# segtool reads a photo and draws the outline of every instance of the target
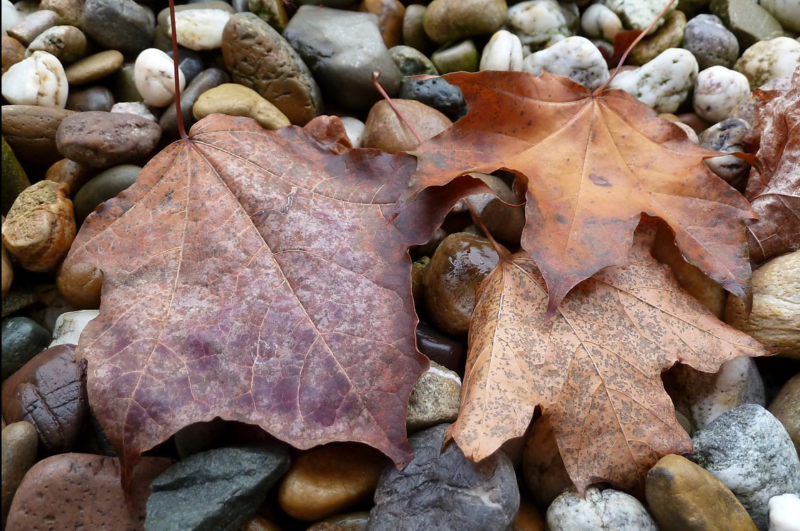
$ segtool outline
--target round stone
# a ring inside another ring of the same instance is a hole
[[[698,116],[712,123],[716,123],[727,118],[740,101],[751,92],[747,78],[738,72],[719,66],[715,66],[700,72],[695,80],[693,107]]]
[[[28,47],[28,54],[37,51],[42,51],[50,53],[58,59],[63,64],[70,63],[80,58],[86,53],[87,47],[87,41],[83,31],[73,26],[63,25],[53,27],[45,31],[37,37]]]
[[[454,422],[457,418],[460,405],[461,387],[461,380],[457,373],[432,361],[429,370],[422,374],[415,385],[410,396],[407,417],[407,428],[409,433],[447,422]]]
[[[699,143],[703,148],[729,153],[746,153],[745,143],[751,131],[748,123],[741,119],[729,118],[714,125],[703,131],[699,136]],[[726,155],[707,159],[703,162],[718,176],[740,191],[744,190],[750,171],[750,164],[746,161],[732,155]]]
[[[363,137],[365,128],[365,124],[356,118],[350,117],[341,117],[342,124],[344,125],[346,133],[351,143],[352,147],[357,148],[362,147]]]
[[[11,66],[3,76],[2,89],[2,95],[9,103],[20,105],[31,105],[64,109],[68,94],[68,80],[64,70],[57,58],[46,52],[36,51],[29,57]]]
[[[51,164],[62,158],[58,151],[55,140],[57,130],[62,120],[74,112],[70,110],[30,105],[3,105],[2,110],[2,135],[11,147],[14,153],[19,159],[39,164]]]
[[[136,59],[134,70],[134,79],[137,90],[148,104],[157,107],[165,107],[174,101],[175,93],[174,63],[170,57],[160,50],[151,48],[141,52]],[[178,68],[179,80],[179,87],[181,91],[185,88],[186,81],[182,72]]]
[[[67,100],[66,108],[77,112],[96,111],[110,111],[114,104],[114,100],[112,92],[108,88],[101,86],[93,86],[80,90],[71,92]]]
[[[71,85],[80,85],[90,83],[111,75],[122,67],[124,58],[122,54],[116,50],[107,50],[87,57],[69,66],[66,70],[67,79]]]
[[[104,202],[114,197],[135,183],[142,168],[134,165],[122,165],[105,170],[87,182],[74,197],[74,204],[77,223],[82,223],[88,215]],[[62,274],[68,273],[62,268],[59,274],[59,290],[69,301],[84,300],[80,297],[67,295],[76,292],[88,285],[94,286],[95,276],[87,271],[80,275],[72,275],[62,278]],[[83,308],[95,308],[99,305],[84,304],[76,304]],[[66,287],[71,284],[73,286],[66,289],[62,288],[62,283]],[[92,300],[88,296],[86,300]]]
[[[748,48],[734,66],[735,70],[745,75],[749,81],[752,88],[758,87],[774,79],[785,76],[792,76],[793,72],[800,66],[800,42],[787,37],[779,37],[766,41],[761,41]]]
[[[423,25],[423,19],[427,7],[419,4],[411,4],[406,7],[403,22],[403,44],[416,49],[426,55],[432,51],[435,45],[427,35],[424,30]]]
[[[420,142],[401,120],[387,102],[381,101],[374,105],[367,118],[362,144],[363,147],[377,148],[389,153],[394,153],[413,150]],[[411,100],[394,99],[393,102],[424,141],[437,135],[453,124],[447,117],[438,111],[419,102]]]
[[[543,49],[563,39],[572,35],[565,16],[558,2],[554,0],[530,0],[513,5],[508,11],[508,28],[517,35],[528,53]]]
[[[800,374],[797,374],[785,384],[769,406],[769,410],[784,426],[792,439],[796,449],[800,452]]]
[[[586,8],[581,18],[581,27],[587,36],[597,39],[602,38],[613,43],[614,38],[622,29],[622,23],[618,16],[613,11],[603,4],[592,4]]]
[[[398,0],[362,0],[359,11],[371,13],[378,17],[379,27],[384,43],[387,48],[398,46],[403,44],[403,22],[405,11],[404,5]]]
[[[175,12],[175,22],[177,30],[177,40],[180,45],[193,50],[213,50],[221,47],[223,30],[231,15],[230,11],[219,9],[188,9]],[[170,24],[167,28],[167,36],[172,37],[172,28]]]
[[[13,317],[2,320],[2,380],[4,381],[19,370],[30,360],[45,349],[49,343],[51,338],[50,333],[43,327],[34,321],[26,317]]]
[[[467,107],[460,88],[449,83],[444,78],[432,78],[418,79],[404,78],[398,98],[418,101],[441,112],[454,121],[466,115]]]
[[[589,487],[584,498],[572,489],[565,492],[555,499],[548,509],[546,516],[548,528],[552,531],[580,531],[590,529],[612,529],[616,531],[658,531],[658,528],[641,503],[634,497],[622,492],[611,489],[601,491],[594,487]]]
[[[83,11],[82,26],[87,35],[104,47],[111,50],[117,50],[125,54],[136,54],[148,47],[152,41],[155,27],[155,16],[150,9],[131,0],[86,0]]]
[[[241,85],[226,83],[205,92],[200,96],[193,108],[194,118],[199,120],[211,114],[217,113],[232,116],[243,116],[253,118],[264,128],[271,130],[290,125],[289,119],[276,107],[253,90]]]
[[[62,159],[49,167],[45,176],[46,180],[64,184],[68,187],[68,193],[73,196],[83,185],[97,173],[97,170],[84,164],[66,159]]]
[[[690,51],[696,58],[700,69],[704,70],[713,66],[733,67],[739,55],[739,45],[735,35],[726,28],[718,17],[708,14],[701,14],[689,20],[684,30],[683,47]]]
[[[2,38],[2,74],[5,74],[10,67],[22,61],[25,57],[25,47],[14,38],[3,35]]]
[[[434,52],[430,58],[439,73],[443,75],[448,73],[461,71],[470,72],[474,72],[478,70],[479,64],[479,57],[477,49],[473,40],[469,39],[463,41],[446,45]]]
[[[26,421],[7,424],[2,430],[2,523],[4,527],[16,491],[29,469],[36,463],[38,444],[38,439],[35,427]]]
[[[474,36],[490,34],[498,30],[505,21],[507,12],[506,0],[433,0],[425,12],[423,20],[423,26],[426,33],[434,42],[441,44]]]
[[[672,48],[665,51],[642,67],[635,70],[620,72],[610,83],[610,88],[617,88],[627,92],[660,113],[674,113],[687,97],[693,86],[698,73],[697,61],[691,53],[686,50]]]
[[[523,62],[523,70],[530,72],[538,76],[544,71],[568,77],[590,89],[596,89],[610,77],[606,62],[599,50],[588,40],[582,37],[570,37],[560,41],[546,49],[527,56]]]

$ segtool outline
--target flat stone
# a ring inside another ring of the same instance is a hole
[[[103,86],[92,86],[80,90],[71,92],[67,100],[66,108],[77,112],[98,111],[109,112],[114,104],[114,100],[112,92],[107,88]]]
[[[467,107],[460,88],[449,83],[444,78],[430,78],[420,79],[404,78],[398,98],[418,101],[439,111],[454,121],[466,115]]]
[[[82,26],[86,34],[99,44],[108,49],[117,50],[125,54],[136,54],[148,47],[152,41],[155,27],[155,16],[149,8],[142,6],[131,0],[86,0],[83,11]]]
[[[776,18],[784,28],[795,33],[800,32],[800,4],[792,0],[761,0],[760,5]]]
[[[290,125],[289,119],[276,107],[253,90],[241,85],[226,83],[204,93],[198,100],[194,107],[194,117],[199,120],[213,113],[218,113],[233,116],[245,116],[255,119],[263,128],[271,130]]]
[[[25,17],[16,25],[8,29],[8,35],[14,38],[25,46],[29,45],[43,32],[59,23],[58,15],[54,12],[49,10],[39,10]]]
[[[769,406],[769,410],[783,425],[792,439],[796,449],[800,452],[800,374],[797,374],[785,384]]]
[[[39,8],[49,10],[56,12],[63,24],[67,24],[73,26],[79,26],[81,23],[83,9],[85,0],[42,0],[39,5]]]
[[[18,158],[29,162],[47,165],[51,164],[63,158],[58,151],[55,140],[57,130],[62,120],[74,112],[69,110],[31,105],[2,105],[2,134]]]
[[[745,75],[750,83],[751,88],[759,87],[771,81],[785,76],[789,78],[800,64],[800,42],[787,37],[778,37],[767,41],[761,41],[748,48],[734,66],[735,70]]]
[[[87,530],[110,529],[117,531],[141,531],[145,513],[145,504],[150,492],[150,482],[170,465],[170,460],[162,458],[144,457],[134,470],[129,495],[125,495],[121,486],[119,462],[116,458],[85,454],[70,453],[51,457],[37,463],[26,475],[18,490],[11,507],[6,531],[28,531],[41,528],[42,522],[46,522],[51,530]]]
[[[28,55],[35,51],[42,51],[50,53],[54,56],[63,64],[67,64],[81,58],[86,53],[87,47],[87,41],[85,36],[81,30],[73,26],[65,25],[51,27],[39,35],[28,47]]]
[[[783,30],[780,24],[769,12],[752,0],[711,0],[710,5],[711,12],[720,18],[725,25],[737,38],[741,49],[748,48],[757,42],[783,36]]]
[[[16,491],[28,470],[36,463],[38,443],[37,433],[33,425],[24,421],[3,425],[2,438],[2,527],[5,528],[8,514]]]
[[[135,183],[142,168],[134,165],[120,165],[106,170],[98,174],[86,183],[74,196],[74,205],[77,224],[81,224],[86,218],[91,213],[102,203],[114,197]],[[76,304],[81,307],[95,308],[100,306],[83,303]],[[64,289],[61,285],[61,280],[59,280],[59,289],[64,294]],[[90,277],[85,280],[89,281],[94,277]],[[62,279],[65,283],[67,279]]]
[[[550,531],[582,531],[592,529],[612,529],[616,531],[658,531],[658,528],[640,502],[634,497],[622,492],[611,489],[601,491],[593,486],[586,490],[585,498],[580,496],[574,489],[568,490],[555,499],[547,510],[546,519]]]
[[[373,106],[368,116],[361,146],[380,149],[389,153],[414,150],[419,143],[414,135],[400,119],[387,102],[381,101]],[[452,123],[447,117],[438,111],[417,101],[396,99],[392,102],[403,114],[408,121],[423,140],[430,139],[448,128]]]
[[[491,34],[498,30],[506,20],[507,9],[506,0],[434,0],[428,7],[424,15],[423,24],[426,34],[435,42],[441,44],[474,36]]]
[[[681,43],[684,37],[684,29],[687,23],[686,15],[682,11],[675,10],[667,14],[664,18],[664,24],[652,34],[647,36],[632,49],[629,56],[630,64],[641,66],[645,64],[669,48],[677,48]]]
[[[431,60],[439,73],[443,75],[448,73],[461,71],[470,72],[474,72],[478,70],[479,66],[479,55],[473,39],[467,39],[462,41],[445,45],[436,51],[431,56]]]
[[[420,376],[412,391],[409,401],[407,420],[407,428],[409,433],[444,423],[454,422],[458,415],[462,387],[460,377],[453,371],[449,370],[435,362],[431,361],[431,367]]]
[[[181,93],[181,109],[184,126],[187,132],[196,121],[193,112],[193,108],[201,95],[218,86],[229,81],[229,75],[224,71],[217,68],[210,68],[200,73]],[[175,103],[171,103],[161,116],[158,123],[167,138],[177,138],[179,134],[177,124],[177,113]]]
[[[71,85],[80,85],[90,83],[111,75],[122,67],[124,58],[122,54],[116,50],[107,50],[87,57],[69,66],[66,70],[67,79]]]
[[[50,335],[48,331],[36,322],[26,317],[11,317],[2,321],[2,380],[4,381],[19,370],[30,360],[45,349],[50,340]]]

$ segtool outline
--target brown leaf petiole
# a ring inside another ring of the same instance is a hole
[[[182,139],[188,141],[188,137],[183,120],[181,106],[180,78],[177,34],[177,30],[175,16],[175,7],[174,0],[169,0],[169,7],[170,19],[172,30],[172,44],[174,72],[175,94],[175,100],[177,119],[177,125],[179,133]]]
[[[373,84],[404,124],[406,125],[416,138],[419,144],[423,143],[421,136],[416,131],[410,123],[396,106],[392,100],[385,91],[378,81],[380,76],[380,70],[375,70],[372,75],[373,79]]]

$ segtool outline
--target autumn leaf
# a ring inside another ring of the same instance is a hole
[[[678,361],[705,372],[715,372],[722,362],[738,357],[766,355],[767,351],[758,341],[724,324],[679,287],[666,266],[658,263],[649,253],[655,231],[650,226],[636,231],[629,268],[608,267],[576,286],[563,301],[552,321],[545,321],[548,297],[543,277],[525,251],[503,259],[479,287],[469,335],[469,348],[459,418],[447,432],[470,459],[478,461],[495,452],[506,440],[524,435],[537,405],[551,421],[567,472],[582,493],[589,484],[606,481],[629,492],[641,489],[646,472],[662,455],[688,453],[692,448],[690,439],[677,422],[672,402],[663,388],[659,374]]]
[[[758,91],[765,102],[758,106],[756,112],[757,129],[761,132],[760,145],[756,155],[758,164],[752,168],[745,195],[750,200],[759,219],[748,224],[748,242],[753,263],[758,264],[782,254],[800,249],[800,67],[794,73],[789,91],[782,95],[779,91]]]
[[[402,466],[413,457],[406,438],[406,409],[411,388],[429,363],[415,348],[416,317],[411,292],[409,245],[425,243],[463,191],[454,190],[451,199],[433,193],[393,224],[387,223],[388,213],[407,183],[415,162],[409,155],[389,155],[376,150],[351,150],[339,118],[320,117],[303,128],[264,131],[253,120],[212,115],[193,126],[189,140],[171,145],[151,161],[132,188],[95,211],[83,225],[63,268],[95,266],[104,272],[101,314],[84,330],[75,356],[88,360],[88,392],[91,405],[122,460],[126,482],[141,453],[164,441],[185,425],[218,417],[256,425],[302,450],[331,441],[359,441],[376,447]]]
[[[549,288],[549,313],[553,312],[570,289],[606,266],[626,266],[634,231],[643,213],[665,220],[676,234],[676,242],[684,257],[733,294],[746,295],[750,276],[744,222],[754,217],[747,200],[704,166],[703,159],[720,155],[691,143],[683,131],[622,90],[606,90],[594,96],[588,89],[566,78],[545,73],[537,78],[526,72],[449,73],[444,79],[460,87],[469,106],[468,115],[436,137],[421,144],[415,153],[419,161],[414,181],[404,197],[406,203],[426,187],[441,185],[469,172],[510,171],[527,180],[526,224],[521,244],[537,264]]]

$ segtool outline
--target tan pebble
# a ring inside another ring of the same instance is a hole
[[[797,374],[784,385],[769,407],[770,412],[783,424],[793,441],[796,449],[800,452],[800,374]]]
[[[405,13],[405,7],[399,0],[363,0],[360,6],[359,11],[372,13],[378,16],[379,22],[379,28],[384,42],[387,48],[391,48],[403,44],[403,21]]]
[[[290,125],[289,119],[276,107],[253,90],[239,84],[227,83],[218,86],[203,93],[193,107],[193,115],[198,120],[215,113],[223,114],[231,116],[240,116],[254,118],[263,128],[271,130]]]
[[[17,64],[25,58],[25,47],[20,42],[13,38],[3,34],[2,39],[2,74],[5,74],[8,69],[15,64]]]
[[[4,426],[2,430],[2,526],[5,530],[7,517],[15,493],[27,471],[35,464],[37,455],[38,437],[33,425],[25,421],[21,421]]]
[[[79,263],[68,266],[62,265],[59,269],[56,278],[56,283],[58,291],[65,300],[79,309],[98,309],[100,305],[100,300],[103,278],[102,273],[93,265],[86,263]]]
[[[2,244],[2,296],[4,299],[9,290],[13,281],[13,266],[10,255],[6,249],[4,244]],[[1,219],[5,222],[5,216]]]
[[[90,179],[97,174],[97,170],[86,165],[69,159],[62,159],[49,167],[45,176],[46,180],[64,184],[68,187],[67,193],[72,196]]]
[[[265,518],[260,516],[255,516],[248,521],[242,529],[241,531],[281,531],[280,527],[276,524]]]
[[[65,71],[68,80],[71,85],[80,85],[89,83],[103,78],[117,71],[122,67],[124,59],[123,54],[116,50],[106,50],[80,60],[67,67]]]
[[[545,531],[545,522],[539,510],[532,504],[525,500],[521,500],[519,511],[515,520],[512,525],[511,531]]]
[[[367,119],[362,141],[362,147],[377,148],[389,153],[412,150],[418,146],[419,142],[407,126],[400,120],[395,112],[386,101],[380,101],[372,107]],[[453,122],[439,111],[417,101],[411,100],[396,99],[392,101],[424,141],[429,139],[446,130]]]

